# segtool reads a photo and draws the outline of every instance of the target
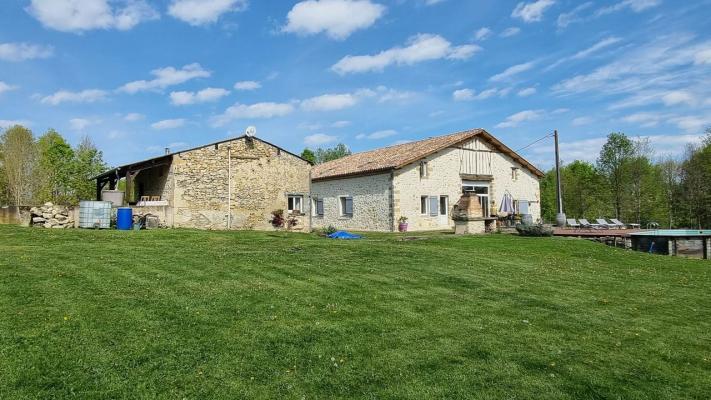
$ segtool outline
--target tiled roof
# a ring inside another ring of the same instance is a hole
[[[387,171],[405,166],[439,151],[466,141],[478,135],[483,136],[496,147],[514,158],[537,175],[542,176],[542,172],[526,161],[482,129],[473,129],[443,136],[433,137],[428,139],[391,146],[355,154],[315,166],[312,171],[312,180],[330,179],[340,177],[360,175]]]

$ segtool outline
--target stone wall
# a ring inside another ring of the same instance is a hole
[[[361,176],[352,178],[318,181],[313,182],[311,188],[312,199],[324,199],[324,216],[312,216],[313,228],[324,228],[332,225],[338,229],[362,231],[389,231],[393,223],[390,210],[391,204],[391,177],[389,173],[375,175]],[[353,197],[353,217],[340,216],[340,199],[343,195]]]
[[[303,195],[306,212],[298,218],[297,230],[310,230],[309,203],[310,163],[257,139],[249,140],[242,138],[174,155],[167,179],[174,182],[165,184],[167,188],[176,188],[167,196],[174,213],[173,226],[206,229],[228,229],[228,209],[231,216],[231,229],[273,229],[269,222],[272,211],[279,209],[287,210],[287,196],[291,194]],[[231,167],[231,200],[228,208],[228,178]]]
[[[454,224],[450,216],[452,208],[462,195],[462,180],[460,176],[460,158],[458,149],[445,149],[422,160],[427,161],[428,177],[420,177],[420,160],[396,171],[394,178],[394,211],[396,220],[401,216],[408,217],[408,230],[414,231],[427,230],[439,230],[453,228]],[[421,214],[421,196],[448,196],[447,215],[430,216]]]

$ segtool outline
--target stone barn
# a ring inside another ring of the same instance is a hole
[[[125,202],[134,208],[134,214],[155,214],[166,226],[205,229],[244,229],[267,230],[274,229],[270,222],[274,210],[283,210],[285,219],[295,219],[297,223],[292,229],[308,231],[311,227],[309,201],[311,162],[266,141],[255,137],[239,137],[173,153],[167,150],[165,155],[117,167],[96,177],[97,199],[101,198],[105,190],[114,190],[121,179],[126,179]]]

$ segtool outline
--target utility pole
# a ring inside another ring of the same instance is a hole
[[[559,149],[558,134],[557,130],[554,130],[555,155],[556,183],[557,205],[556,225],[560,227],[566,227],[566,216],[563,210],[563,204],[561,184],[560,164],[559,153]]]

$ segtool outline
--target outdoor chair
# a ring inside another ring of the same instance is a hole
[[[578,229],[582,226],[575,220],[577,219],[567,219],[567,226],[568,226],[574,229]]]
[[[619,220],[614,218],[611,218],[610,220],[615,226],[623,229],[629,226],[630,227],[634,227],[634,225],[638,226],[639,228],[639,224],[628,224],[623,223]]]
[[[616,225],[608,223],[605,219],[601,218],[597,218],[599,219],[596,219],[597,224],[607,229],[615,228],[616,226]]]
[[[598,224],[594,224],[587,221],[589,220],[582,218],[580,218],[579,221],[580,225],[584,228],[600,229],[602,227]]]

